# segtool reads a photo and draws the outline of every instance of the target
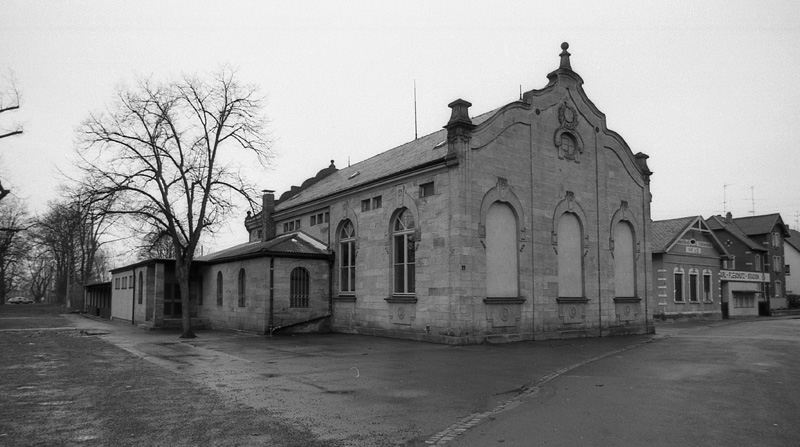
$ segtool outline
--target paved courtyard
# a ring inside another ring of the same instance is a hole
[[[42,324],[52,329],[63,326],[122,348],[131,355],[192,382],[198,389],[212,392],[233,408],[267,413],[310,432],[322,445],[442,445],[465,446],[504,445],[794,445],[800,434],[794,421],[800,409],[800,393],[795,385],[800,363],[800,320],[792,318],[658,324],[657,335],[528,342],[494,345],[452,346],[343,334],[266,337],[233,332],[200,331],[197,339],[181,340],[176,332],[146,332],[122,322],[101,321],[78,315],[65,315]],[[12,319],[1,319],[0,331],[14,331]]]

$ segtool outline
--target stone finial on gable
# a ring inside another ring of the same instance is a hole
[[[473,104],[462,99],[458,99],[447,105],[452,109],[450,119],[444,127],[448,131],[447,134],[448,143],[460,139],[465,142],[469,141],[471,137],[471,131],[476,127],[472,122],[469,116],[469,107]]]
[[[463,153],[467,148],[472,135],[472,130],[477,126],[471,122],[469,115],[469,108],[472,104],[462,99],[457,99],[448,105],[451,109],[451,116],[449,121],[444,127],[447,131],[447,142],[448,146],[447,159],[450,160],[449,164],[457,161],[459,153]]]
[[[570,53],[567,51],[570,45],[566,42],[563,42],[561,45],[562,52],[560,54],[561,59],[559,69],[567,69],[571,70],[571,66],[569,56],[570,58]]]
[[[451,108],[451,117],[447,124],[448,125],[444,127],[448,127],[458,123],[465,124],[472,124],[471,120],[469,116],[469,109],[472,105],[471,103],[462,99],[458,99],[447,105]]]

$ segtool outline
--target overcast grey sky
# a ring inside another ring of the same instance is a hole
[[[24,94],[22,110],[7,118],[25,122],[24,135],[0,140],[0,171],[6,184],[28,201],[33,212],[43,211],[46,201],[58,195],[56,170],[69,171],[76,127],[91,113],[111,102],[116,87],[141,75],[162,79],[209,71],[225,63],[238,68],[241,80],[261,86],[277,155],[272,169],[251,172],[258,186],[282,192],[327,166],[332,158],[340,168],[414,139],[413,85],[416,79],[419,135],[439,130],[449,118],[448,103],[460,97],[471,102],[474,116],[518,99],[519,91],[545,87],[547,73],[557,68],[561,42],[569,41],[573,69],[583,77],[586,94],[606,116],[609,128],[619,133],[634,151],[650,154],[653,219],[733,212],[734,216],[778,212],[795,229],[800,218],[800,125],[800,87],[800,1],[606,1],[588,6],[588,2],[482,1],[348,1],[342,2],[196,1],[0,1],[0,73],[12,69]],[[246,209],[231,218],[231,232],[209,246],[217,249],[247,239],[241,224]]]

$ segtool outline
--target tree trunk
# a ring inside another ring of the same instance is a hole
[[[176,277],[178,280],[181,293],[182,311],[182,333],[180,338],[196,338],[196,335],[193,331],[191,325],[191,309],[190,304],[189,275],[191,264],[191,260],[187,261],[182,260],[180,256],[176,256]]]

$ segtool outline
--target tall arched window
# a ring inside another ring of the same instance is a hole
[[[243,268],[239,270],[238,277],[238,285],[237,289],[238,293],[238,307],[245,307],[246,303],[246,276],[245,271]]]
[[[351,294],[355,292],[355,277],[356,273],[355,254],[355,246],[356,234],[354,226],[350,220],[346,220],[342,225],[339,234],[339,241],[340,251],[339,255],[340,271],[339,281],[341,294]]]
[[[635,262],[634,241],[633,232],[629,223],[622,221],[616,223],[614,231],[614,270],[615,292],[615,297],[635,297]]]
[[[518,267],[517,244],[517,226],[516,217],[512,209],[507,203],[495,202],[489,208],[486,217],[486,285],[487,297],[518,297]]]
[[[223,304],[223,276],[221,271],[217,273],[216,288],[216,301],[218,306],[222,306]]]
[[[302,267],[297,267],[292,270],[290,277],[290,307],[309,307],[309,293],[310,283],[308,270]]]
[[[583,298],[582,234],[581,223],[575,214],[567,212],[561,215],[557,229],[557,237],[559,297]]]
[[[413,215],[407,208],[395,217],[392,227],[393,233],[393,272],[394,294],[415,294],[415,224]]]

